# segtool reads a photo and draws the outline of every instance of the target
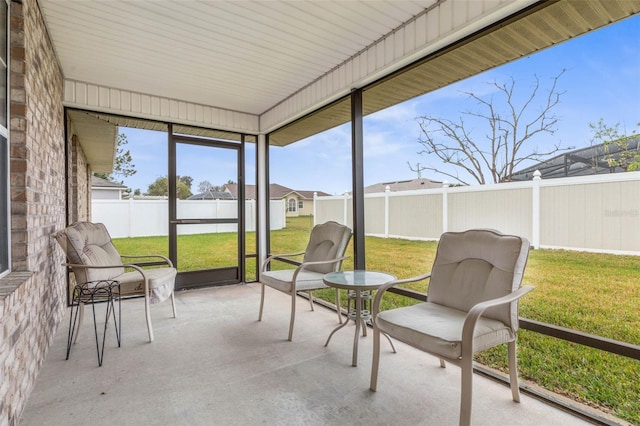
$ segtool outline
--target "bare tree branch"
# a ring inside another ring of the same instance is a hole
[[[420,167],[420,170],[431,170],[440,174],[451,177],[452,178],[456,181],[464,185],[469,185],[469,183],[468,183],[463,180],[456,174],[456,175],[441,171],[437,169],[430,167]],[[412,171],[415,171],[409,162],[407,162],[407,163]]]
[[[562,93],[558,89],[558,81],[566,70],[561,70],[552,80],[547,95],[542,95],[542,84],[539,77],[534,75],[533,87],[526,97],[519,96],[516,90],[516,82],[512,77],[504,83],[493,82],[489,83],[494,90],[494,95],[487,98],[472,92],[463,92],[477,105],[478,109],[464,111],[458,121],[427,115],[416,118],[421,131],[418,141],[424,148],[417,153],[434,158],[445,164],[449,164],[469,175],[480,184],[510,181],[517,167],[528,161],[539,161],[544,158],[564,149],[556,142],[551,148],[539,151],[537,146],[531,147],[533,139],[545,134],[553,135],[559,120],[551,111],[559,104]],[[456,173],[442,170],[436,166],[430,165],[423,168],[452,178],[461,183],[465,183]],[[470,117],[470,122],[466,122],[464,117]]]

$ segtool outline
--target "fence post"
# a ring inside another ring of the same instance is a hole
[[[343,224],[346,225],[348,224],[348,201],[349,195],[347,194],[345,194],[343,200],[344,200],[343,205]]]
[[[540,193],[541,173],[538,169],[533,173],[532,188],[532,241],[531,243],[534,248],[539,248],[540,242]]]
[[[134,215],[134,207],[135,205],[133,196],[129,196],[129,203],[128,209],[129,211],[127,229],[127,237],[132,238],[130,237],[134,237],[134,235],[132,235],[133,231],[133,226],[132,226]]]
[[[220,217],[220,206],[218,198],[213,200],[214,205],[214,209],[213,207],[214,212],[214,216],[216,219]],[[220,226],[219,224],[215,224],[214,227],[216,233],[220,232]]]
[[[445,180],[443,183],[442,209],[442,231],[443,233],[448,231],[448,189],[450,185],[448,181]]]
[[[313,195],[313,201],[314,199],[313,206],[313,226],[317,225],[316,224],[317,210],[317,199],[318,195],[317,192],[314,192]]]
[[[385,226],[384,230],[385,238],[389,238],[389,234],[390,214],[390,197],[389,195],[391,191],[389,184],[385,188],[385,209],[384,214],[385,222]]]

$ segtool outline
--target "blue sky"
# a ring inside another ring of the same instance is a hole
[[[418,174],[411,171],[407,163],[426,165],[454,173],[435,158],[416,154],[423,148],[417,141],[421,133],[415,117],[428,114],[456,121],[462,110],[477,110],[476,104],[463,92],[472,92],[488,100],[494,94],[490,82],[504,83],[512,77],[516,82],[516,90],[527,96],[536,76],[540,79],[542,89],[548,89],[550,81],[564,69],[557,88],[562,94],[560,104],[552,110],[559,119],[556,133],[532,140],[531,145],[543,150],[556,145],[579,148],[589,145],[593,135],[588,123],[596,123],[601,117],[609,126],[620,122],[620,129],[631,133],[640,121],[640,16],[636,16],[511,63],[371,115],[364,119],[365,185],[416,178]],[[350,126],[344,125],[283,148],[271,148],[271,181],[297,190],[315,190],[337,195],[351,189],[351,167]],[[158,177],[166,174],[166,149],[158,149],[166,139],[165,134],[132,129],[121,129],[126,135],[138,174],[125,179],[125,184],[134,189],[139,188],[143,191]],[[202,158],[195,155],[182,170],[193,178],[193,192],[197,192],[197,184],[206,179],[215,185],[225,183],[228,177]],[[424,170],[421,176],[440,181],[452,179]],[[250,149],[246,156],[253,162],[255,151]],[[250,177],[247,183],[255,183]]]

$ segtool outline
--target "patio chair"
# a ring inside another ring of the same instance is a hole
[[[447,232],[442,235],[437,250],[432,272],[417,277],[390,282],[381,287],[373,301],[374,331],[374,345],[370,389],[376,392],[380,355],[380,333],[384,333],[418,349],[438,357],[443,368],[446,360],[461,367],[461,388],[460,425],[469,425],[471,417],[473,354],[504,343],[508,343],[508,354],[510,381],[513,401],[519,402],[519,394],[516,353],[516,342],[518,326],[518,299],[532,290],[532,286],[521,286],[529,250],[529,242],[524,238],[502,234],[498,231],[477,229],[463,232]],[[410,306],[381,311],[380,304],[385,292],[394,286],[428,279],[429,283],[427,301]]]
[[[347,258],[344,254],[352,233],[351,228],[332,221],[314,226],[311,232],[309,241],[305,251],[296,253],[271,255],[265,260],[260,277],[261,289],[261,297],[258,322],[262,320],[266,286],[291,295],[291,308],[288,341],[292,340],[295,317],[297,292],[302,291],[308,292],[311,310],[314,310],[312,290],[328,288],[323,281],[324,275],[330,272],[335,272],[340,270],[343,260]],[[302,263],[296,269],[274,270],[270,271],[268,268],[273,260],[279,259],[290,260],[289,257],[304,255]],[[336,289],[336,303],[338,319],[341,324],[342,322],[340,307],[340,292]]]
[[[66,254],[69,263],[65,265],[71,268],[75,276],[77,284],[105,281],[106,280],[117,281],[120,286],[120,292],[121,296],[138,295],[143,295],[145,300],[145,312],[149,341],[153,342],[154,338],[150,312],[150,303],[158,303],[171,298],[174,319],[176,315],[174,292],[175,279],[177,272],[172,263],[167,257],[160,255],[119,255],[104,224],[87,222],[77,222],[53,235]],[[144,270],[141,266],[131,263],[123,263],[123,259],[127,260],[132,259],[152,261],[157,260],[153,268]],[[83,303],[79,305],[80,313],[80,319],[78,323],[78,330],[82,321]],[[159,268],[156,264],[166,265]]]

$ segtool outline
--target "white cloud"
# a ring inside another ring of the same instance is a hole
[[[406,135],[395,132],[375,132],[371,133],[365,133],[364,150],[364,154],[365,158],[382,157],[388,158],[400,154],[404,155],[407,145],[405,142],[406,138]]]
[[[383,124],[387,126],[402,125],[408,121],[413,121],[413,117],[417,116],[416,109],[416,102],[412,101],[410,101],[393,106],[367,116],[364,120],[365,124],[371,124],[375,125],[379,124]]]

